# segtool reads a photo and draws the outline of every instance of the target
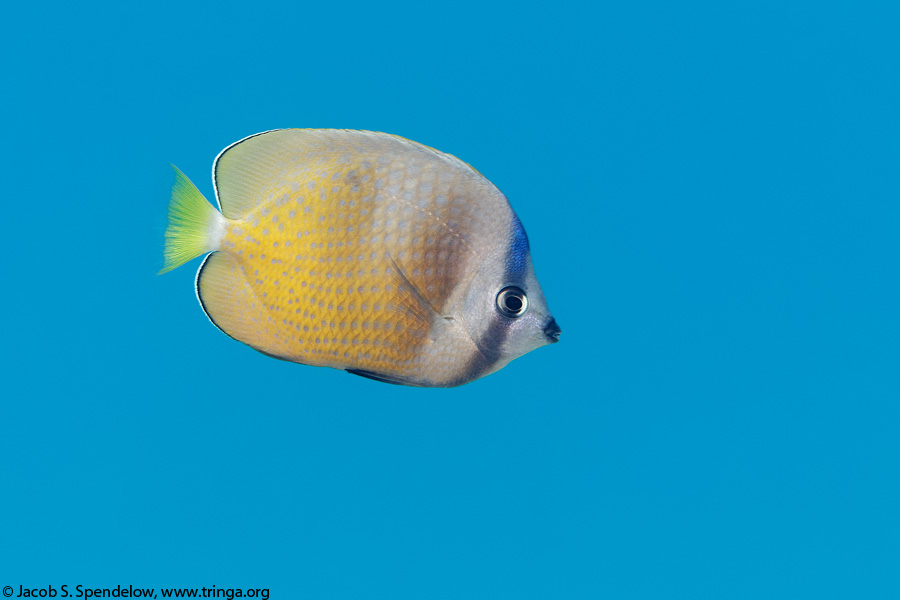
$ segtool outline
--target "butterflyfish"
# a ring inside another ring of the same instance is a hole
[[[559,341],[560,329],[551,314],[534,271],[526,232],[504,195],[479,172],[453,156],[397,136],[377,132],[342,130],[286,129],[254,134],[227,147],[215,159],[212,174],[218,211],[176,166],[161,274],[207,253],[195,279],[196,296],[211,322],[229,336],[265,354],[300,364],[331,367],[380,381],[413,386],[448,387],[464,384],[496,371],[529,351]]]

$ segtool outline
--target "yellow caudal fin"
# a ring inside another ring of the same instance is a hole
[[[165,235],[164,264],[159,273],[164,273],[178,267],[192,259],[211,251],[217,250],[225,230],[226,219],[208,202],[195,186],[178,168],[173,166],[176,177],[172,192],[168,215],[169,220]]]

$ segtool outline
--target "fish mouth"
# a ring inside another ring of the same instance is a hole
[[[544,327],[543,332],[549,343],[556,343],[560,341],[561,330],[559,326],[556,322],[552,317],[548,324]]]

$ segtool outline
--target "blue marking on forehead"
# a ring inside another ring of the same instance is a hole
[[[525,230],[518,218],[514,215],[511,225],[510,240],[510,245],[506,259],[506,271],[507,279],[510,279],[523,272],[526,266],[528,256],[530,251],[528,239]]]

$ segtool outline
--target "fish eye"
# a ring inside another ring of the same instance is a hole
[[[514,286],[509,286],[502,289],[498,294],[496,300],[496,307],[499,313],[510,318],[517,318],[523,315],[527,309],[527,298],[523,290]]]

